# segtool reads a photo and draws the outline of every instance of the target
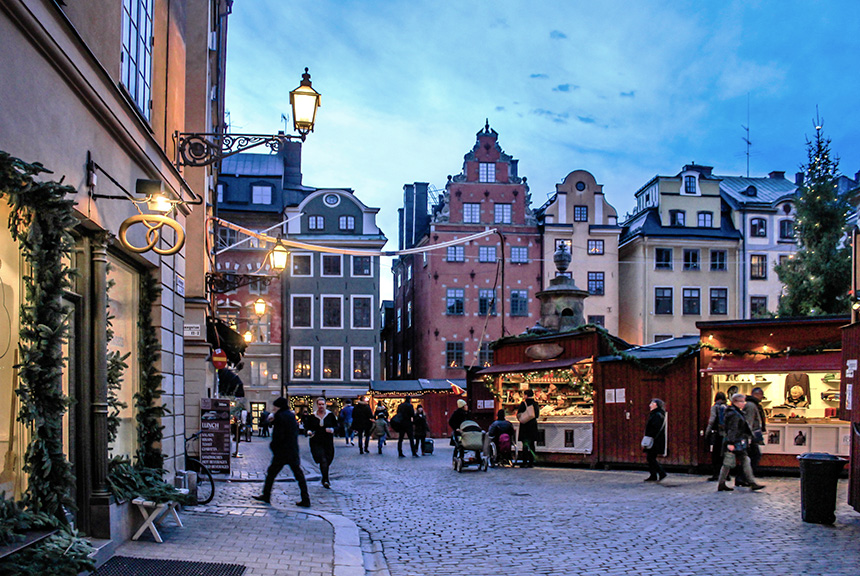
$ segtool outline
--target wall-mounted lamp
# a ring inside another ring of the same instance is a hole
[[[249,330],[245,332],[244,331],[243,337],[242,335],[244,341],[249,344],[253,341],[253,336],[252,332]]]
[[[281,272],[287,268],[288,251],[279,238],[269,255],[271,267],[278,272]]]
[[[265,300],[259,298],[253,303],[254,312],[259,318],[266,314],[267,309],[268,305]]]

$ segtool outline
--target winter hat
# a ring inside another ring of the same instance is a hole
[[[273,404],[275,407],[282,408],[289,408],[289,402],[286,398],[282,397],[280,397],[275,400],[274,400]]]
[[[466,408],[467,404],[467,402],[466,401],[462,399],[458,399],[457,402],[458,409],[459,408]]]

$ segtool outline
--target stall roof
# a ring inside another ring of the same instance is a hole
[[[669,359],[674,358],[687,351],[693,346],[697,344],[700,340],[700,336],[685,336],[661,341],[646,345],[635,347],[625,351],[625,355],[631,356],[640,360],[663,359]],[[620,361],[624,359],[621,355],[602,356],[597,360],[601,362]]]
[[[403,393],[412,392],[417,393],[429,391],[452,391],[452,384],[465,389],[466,385],[466,379],[419,379],[417,380],[375,380],[371,381],[370,389],[374,392],[385,393]]]
[[[310,384],[302,385],[290,384],[287,390],[289,395],[294,396],[324,396],[330,398],[336,397],[339,398],[354,398],[368,394],[368,386],[361,387],[351,386],[347,387],[328,384]]]
[[[578,358],[560,359],[545,361],[538,361],[516,364],[494,365],[482,370],[476,374],[480,375],[514,372],[521,372],[553,369],[568,368],[578,363],[592,357],[576,357]]]
[[[747,357],[728,356],[713,360],[702,372],[707,373],[764,373],[801,372],[839,372],[841,368],[842,356],[841,352],[827,352],[821,354],[797,356],[788,356],[756,359]]]

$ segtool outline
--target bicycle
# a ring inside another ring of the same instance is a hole
[[[199,431],[191,436],[185,438],[185,467],[187,471],[194,471],[197,475],[197,500],[198,504],[208,504],[214,498],[215,490],[215,485],[213,477],[208,468],[198,459],[188,454],[188,443],[199,438],[202,431]]]

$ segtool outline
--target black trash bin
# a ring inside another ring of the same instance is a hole
[[[802,520],[809,523],[828,524],[833,524],[835,520],[835,514],[837,487],[839,477],[847,460],[828,453],[805,453],[798,456],[800,468]]]

